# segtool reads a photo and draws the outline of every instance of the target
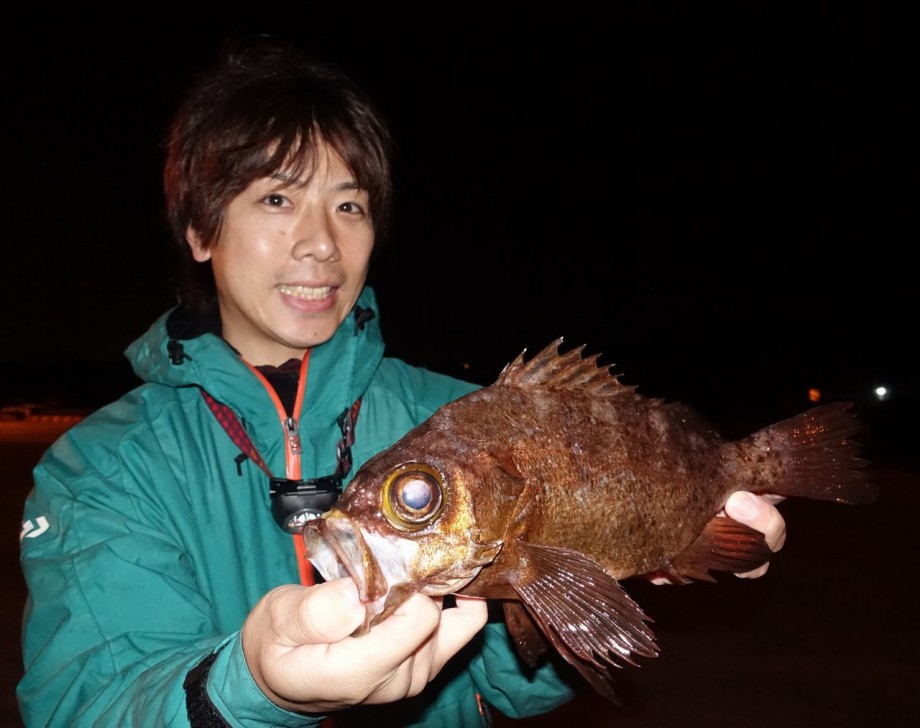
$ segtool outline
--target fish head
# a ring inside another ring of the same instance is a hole
[[[495,482],[494,474],[479,466],[482,456],[471,452],[462,458],[453,450],[443,454],[406,459],[403,447],[395,447],[372,458],[358,471],[337,503],[325,514],[306,523],[303,533],[308,558],[326,580],[349,576],[355,581],[368,614],[362,632],[388,616],[406,599],[418,592],[433,596],[455,593],[472,581],[500,553],[507,520],[514,508],[515,497]]]

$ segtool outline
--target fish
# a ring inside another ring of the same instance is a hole
[[[868,504],[877,498],[858,436],[865,430],[850,401],[821,404],[735,440],[727,439],[697,411],[682,402],[645,396],[580,346],[563,353],[561,336],[530,358],[526,349],[503,369],[495,382],[450,402],[360,467],[332,508],[303,527],[307,556],[325,580],[348,576],[355,581],[367,615],[358,635],[387,617],[413,594],[474,596],[500,603],[509,633],[523,662],[532,667],[553,648],[608,700],[621,706],[615,688],[614,670],[660,654],[651,619],[629,595],[622,582],[631,578],[664,579],[677,585],[716,580],[712,572],[744,573],[767,562],[772,554],[763,535],[723,514],[729,495],[738,490],[848,504]]]

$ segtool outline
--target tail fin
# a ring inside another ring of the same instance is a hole
[[[851,438],[863,430],[862,425],[850,411],[852,402],[839,402],[816,407],[796,416],[764,428],[738,443],[745,449],[752,447],[758,452],[775,456],[754,465],[754,469],[769,471],[761,473],[771,492],[784,496],[795,496],[851,504],[862,504],[874,501],[878,494],[877,485],[871,482],[866,468],[868,461],[860,457],[862,444]]]

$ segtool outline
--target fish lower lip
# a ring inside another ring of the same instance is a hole
[[[326,580],[348,576],[354,580],[359,590],[359,599],[367,605],[379,603],[381,608],[389,589],[377,566],[373,555],[367,547],[359,530],[342,514],[334,512],[325,517],[307,522],[303,532],[308,556]]]

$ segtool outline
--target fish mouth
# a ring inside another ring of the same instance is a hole
[[[409,578],[406,567],[415,548],[412,542],[392,536],[376,536],[367,533],[346,514],[333,508],[322,517],[308,521],[302,532],[308,557],[326,581],[350,576],[358,587],[360,601],[364,604],[366,611],[365,623],[355,632],[360,635],[388,616],[404,601],[419,589],[419,585]],[[375,557],[375,548],[381,558]],[[373,549],[367,543],[373,541]]]

